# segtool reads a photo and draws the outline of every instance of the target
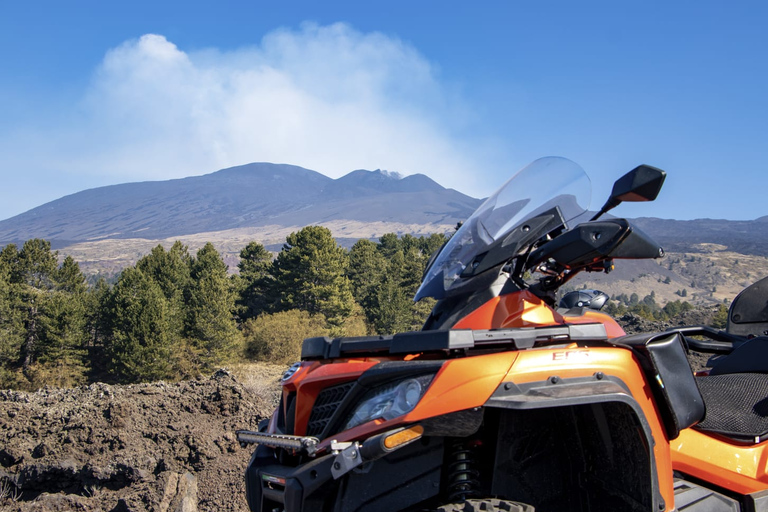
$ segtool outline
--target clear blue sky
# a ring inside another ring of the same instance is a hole
[[[752,219],[768,214],[768,3],[761,1],[639,1],[333,2],[329,1],[237,2],[184,1],[78,2],[0,0],[0,220],[70,193],[107,184],[182,177],[258,160],[297,164],[336,177],[359,168],[426,174],[440,183],[476,196],[486,196],[521,166],[543,155],[566,156],[581,164],[593,178],[593,208],[599,208],[616,178],[641,162],[668,170],[667,186],[655,204],[623,205],[616,215],[658,217]]]

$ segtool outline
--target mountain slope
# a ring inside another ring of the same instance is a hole
[[[726,246],[730,251],[749,255],[768,256],[768,216],[751,221],[735,221],[716,219],[700,219],[684,221],[654,218],[641,218],[633,219],[633,223],[649,234],[668,251],[681,252],[701,252],[697,245],[704,244],[717,244]]]
[[[439,185],[424,175],[415,175],[404,178],[381,171],[356,171],[336,180],[307,169],[285,164],[254,163],[222,170],[206,175],[166,181],[133,183],[91,189],[58,199],[0,223],[0,243],[20,241],[35,237],[44,238],[61,243],[112,238],[141,238],[156,239],[205,232],[271,225],[293,226],[346,219],[366,222],[385,221],[418,224],[453,224],[466,218],[479,204],[478,200]]]

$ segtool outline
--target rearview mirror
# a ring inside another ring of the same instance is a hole
[[[605,213],[614,208],[623,202],[631,202],[652,201],[656,199],[663,185],[666,176],[666,172],[660,169],[646,165],[640,165],[617,180],[614,184],[611,194],[609,198],[601,209],[591,220],[596,220]]]

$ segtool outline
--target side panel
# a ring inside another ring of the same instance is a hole
[[[735,442],[709,435],[691,428],[681,431],[680,436],[670,444],[674,469],[694,477],[740,494],[747,494],[768,489],[768,440],[757,445],[745,444],[736,444]]]

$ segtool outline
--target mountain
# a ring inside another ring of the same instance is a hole
[[[768,215],[752,221],[736,221],[716,219],[698,219],[685,221],[654,218],[641,218],[633,219],[633,223],[650,235],[667,251],[680,252],[702,252],[696,247],[702,244],[717,244],[726,246],[729,251],[749,255],[768,256]]]
[[[171,180],[122,184],[87,190],[61,198],[0,222],[0,244],[38,237],[54,241],[58,245],[91,240],[136,238],[161,239],[198,233],[264,226],[299,226],[343,220],[429,225],[454,225],[471,214],[481,201],[441,186],[421,173],[406,177],[384,171],[356,170],[338,179],[332,179],[314,171],[291,165],[264,163],[252,163],[200,176]]]

